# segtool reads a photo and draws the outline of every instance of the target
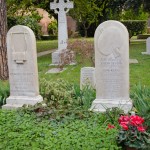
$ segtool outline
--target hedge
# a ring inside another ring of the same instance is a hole
[[[126,21],[121,21],[121,23],[123,23],[127,28],[129,33],[130,39],[132,36],[136,36],[136,35],[144,33],[146,30],[147,21],[143,20],[124,20]]]

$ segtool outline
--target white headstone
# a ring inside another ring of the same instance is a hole
[[[148,37],[146,41],[146,52],[142,52],[142,54],[150,55],[150,37]]]
[[[96,85],[95,80],[95,68],[93,67],[85,67],[81,68],[80,83],[80,89],[83,89],[84,86],[92,86],[90,87],[95,88],[95,83]]]
[[[38,72],[37,63],[36,42],[35,37],[33,31],[29,28],[25,26],[18,25],[13,27],[9,30],[9,31],[7,35],[7,46],[8,60],[9,74],[10,92],[10,96],[7,98],[6,103],[8,103],[2,107],[5,108],[11,108],[20,107],[24,104],[28,104],[33,105],[37,103],[42,101],[43,99],[39,94]]]
[[[91,109],[94,111],[97,111],[104,112],[107,108],[118,107],[122,109],[126,112],[128,112],[132,107],[132,103],[129,97],[129,37],[128,32],[125,26],[121,23],[117,21],[107,21],[101,24],[100,24],[96,30],[94,38],[95,50],[95,65],[96,87],[96,99],[93,101]]]
[[[67,49],[68,36],[67,25],[67,19],[66,14],[69,10],[69,9],[73,8],[73,2],[71,2],[68,0],[64,1],[66,0],[53,0],[55,1],[50,3],[50,7],[52,10],[53,8],[56,14],[57,12],[58,16],[58,49],[57,51],[52,53],[52,65],[58,65],[62,63],[60,58],[62,53],[64,52],[62,51]]]

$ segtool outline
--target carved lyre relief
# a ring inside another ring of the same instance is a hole
[[[23,64],[26,60],[27,44],[26,35],[28,34],[24,32],[14,32],[16,33],[11,33],[12,50],[12,57],[14,61],[18,64]],[[18,42],[18,38],[19,40],[21,42]]]

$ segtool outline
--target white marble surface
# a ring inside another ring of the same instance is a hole
[[[96,30],[94,38],[95,50],[95,65],[96,87],[96,99],[93,101],[91,109],[95,111],[101,111],[103,112],[106,108],[117,107],[121,107],[126,113],[130,110],[132,106],[132,102],[130,101],[129,94],[129,37],[128,32],[125,26],[121,23],[117,21],[107,21],[101,24],[100,24]]]
[[[146,40],[146,52],[142,52],[142,54],[149,55],[150,55],[150,38],[149,36]]]
[[[95,83],[96,85],[95,80],[95,68],[93,67],[83,67],[82,69],[81,67],[80,78],[80,89],[83,89],[84,86],[92,86],[90,87],[95,88]]]
[[[43,100],[39,93],[38,71],[37,64],[36,42],[35,37],[33,31],[29,28],[25,26],[18,25],[13,27],[9,30],[9,31],[7,35],[7,48],[8,58],[9,78],[10,90],[10,94],[9,98],[7,98],[6,102],[7,102],[6,106],[3,106],[3,108],[7,108],[7,105],[18,105],[22,106],[24,104],[31,104],[33,105]]]

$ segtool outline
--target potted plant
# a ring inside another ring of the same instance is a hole
[[[150,149],[150,134],[146,132],[146,127],[144,127],[143,122],[144,124],[144,119],[141,117],[137,115],[133,115],[129,116],[128,115],[124,116],[120,116],[119,120],[118,121],[121,128],[117,137],[117,140],[118,142],[124,149],[129,150],[136,150],[143,149],[148,150],[149,147]]]

